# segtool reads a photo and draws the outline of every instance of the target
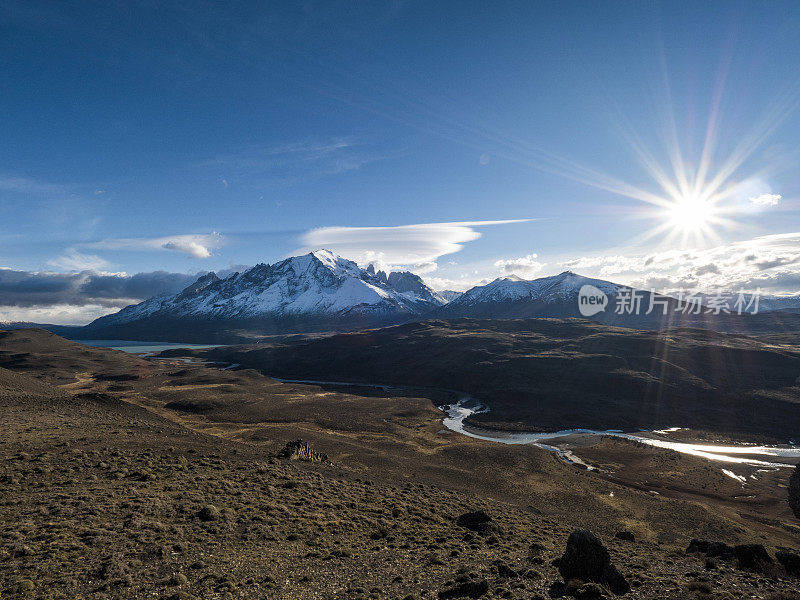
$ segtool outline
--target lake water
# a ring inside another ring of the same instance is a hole
[[[221,345],[206,344],[208,345],[181,343],[120,340],[74,340],[75,342],[94,347],[105,347],[109,348],[137,354],[154,353],[172,349],[184,348],[189,349],[205,349],[209,348],[220,347]]]

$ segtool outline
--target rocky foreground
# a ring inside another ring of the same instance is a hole
[[[748,520],[733,520],[716,509],[629,489],[560,464],[542,450],[487,447],[491,469],[467,450],[485,448],[482,442],[446,438],[437,444],[460,449],[433,462],[429,455],[444,452],[429,445],[410,450],[420,468],[415,474],[386,449],[385,460],[354,461],[347,457],[360,438],[375,446],[377,438],[362,431],[309,428],[320,442],[277,441],[289,430],[258,423],[255,437],[230,438],[220,424],[205,419],[202,432],[183,412],[163,408],[180,382],[186,395],[237,390],[231,378],[222,387],[212,380],[221,372],[209,369],[182,375],[180,369],[95,350],[76,349],[53,339],[49,359],[31,352],[31,341],[17,338],[18,345],[0,353],[18,372],[0,368],[0,593],[3,598],[157,598],[415,599],[460,598],[729,598],[798,599],[797,541],[792,524],[764,525]],[[497,472],[515,473],[513,461],[523,461],[524,470],[514,477],[524,495],[496,494]],[[244,377],[242,385],[255,387],[255,377],[223,373],[220,377]],[[252,423],[228,423],[232,429],[257,426]],[[339,402],[339,395],[323,394],[324,402]],[[397,445],[408,444],[412,436],[407,431]],[[393,459],[404,471],[386,469]],[[283,397],[282,403],[301,401],[294,395]]]
[[[478,598],[543,598],[567,594],[579,598],[611,597],[615,592],[633,598],[794,598],[799,581],[761,548],[754,559],[743,560],[739,547],[720,552],[698,542],[688,549],[638,541],[630,533],[602,539],[518,506],[468,497],[453,491],[420,484],[391,485],[345,475],[332,464],[266,457],[256,448],[233,444],[189,432],[136,408],[85,396],[68,400],[40,401],[36,407],[4,401],[4,435],[0,441],[2,463],[0,581],[3,597],[50,598]]]

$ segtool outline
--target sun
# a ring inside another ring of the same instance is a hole
[[[665,185],[664,194],[660,196],[653,194],[646,198],[647,202],[656,205],[654,209],[642,211],[641,216],[659,221],[658,223],[639,237],[638,241],[645,241],[663,235],[663,244],[685,248],[692,246],[702,247],[712,243],[718,243],[722,239],[718,230],[734,228],[737,223],[728,216],[733,210],[724,204],[724,200],[728,199],[734,187],[719,192],[717,185],[708,185],[701,181],[688,181]]]
[[[689,195],[675,198],[666,209],[666,215],[671,227],[681,232],[695,232],[707,230],[715,219],[716,213],[714,204],[701,196],[697,195]]]

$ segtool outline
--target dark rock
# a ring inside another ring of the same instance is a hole
[[[204,506],[198,513],[200,520],[208,522],[211,521],[215,521],[219,519],[221,515],[221,513],[219,509],[213,505],[208,505]]]
[[[438,593],[438,599],[443,600],[453,598],[462,598],[466,597],[473,598],[478,598],[487,593],[489,589],[489,585],[487,580],[483,580],[478,582],[473,581],[469,581],[457,584],[449,588]]]
[[[473,531],[478,531],[478,527],[483,524],[488,523],[492,521],[491,517],[487,515],[484,511],[479,510],[472,512],[464,513],[457,518],[456,524],[461,527],[464,527]]]
[[[790,507],[798,519],[800,519],[800,465],[796,465],[794,472],[790,478],[788,488],[788,499]]]
[[[765,566],[773,562],[763,545],[757,544],[743,544],[735,547],[734,552],[739,564],[739,568],[751,570],[757,572],[763,572]]]
[[[326,462],[328,458],[326,454],[318,452],[312,449],[309,443],[299,439],[297,440],[288,442],[282,450],[278,454],[278,458],[286,458],[292,460],[297,460],[309,462]]]
[[[504,578],[514,578],[518,576],[518,573],[506,565],[502,563],[497,566],[497,572],[499,577]]]
[[[686,550],[687,553],[696,553],[698,552],[707,554],[708,557],[731,558],[734,556],[734,548],[722,542],[716,541],[701,540],[697,539],[692,539]]]
[[[563,591],[562,595],[573,597],[575,596],[579,588],[586,584],[584,581],[577,579],[573,579],[566,582]]]
[[[485,537],[490,535],[490,539],[495,538],[492,542],[496,541],[496,537],[493,534],[499,533],[499,528],[494,522],[491,521],[487,522],[478,524],[475,531],[480,535]],[[489,540],[486,541],[489,543]]]
[[[780,550],[775,554],[776,558],[790,576],[800,577],[800,555],[787,550]]]
[[[707,553],[709,548],[710,542],[706,540],[692,539],[689,545],[686,550],[686,553],[696,553],[698,552]]]
[[[459,516],[456,522],[457,525],[474,531],[480,535],[486,537],[492,536],[499,533],[500,529],[493,521],[491,517],[481,510],[465,513]]]
[[[573,580],[603,584],[617,595],[624,594],[630,591],[630,585],[616,568],[611,563],[608,551],[596,535],[586,530],[575,530],[569,536],[566,549],[558,564],[558,569],[565,582]]]
[[[711,542],[708,547],[706,554],[710,557],[729,558],[734,557],[734,548],[722,542]]]
[[[635,536],[632,532],[628,531],[619,531],[615,534],[615,538],[620,540],[634,542],[635,540]]]

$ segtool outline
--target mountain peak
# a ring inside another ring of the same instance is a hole
[[[312,256],[325,263],[334,263],[342,260],[346,260],[332,251],[325,249],[318,249],[309,253],[310,256]]]
[[[387,277],[383,271],[378,271],[378,277],[383,276],[381,280],[394,290],[415,299],[436,304],[443,304],[446,302],[428,287],[418,275],[408,271],[393,271]]]
[[[557,275],[550,276],[529,280],[523,279],[515,275],[511,275],[500,277],[486,285],[473,287],[451,303],[452,307],[462,308],[469,305],[512,302],[535,302],[542,304],[575,300],[582,285],[589,283],[608,293],[613,293],[617,288],[616,284],[600,280],[591,279],[577,274],[571,271],[565,271]]]
[[[179,294],[180,297],[185,298],[197,295],[211,285],[212,285],[222,280],[217,276],[215,272],[211,272],[201,276],[194,282],[182,290]]]
[[[325,249],[319,249],[311,252],[306,256],[313,260],[314,259],[335,274],[340,275],[356,275],[361,270],[355,262],[342,257],[332,251]]]
[[[444,303],[417,276],[410,273],[393,273],[391,284],[383,271],[362,269],[354,262],[325,249],[318,249],[301,256],[289,257],[274,264],[259,264],[234,277],[221,280],[213,272],[203,276],[179,294],[151,299],[97,320],[96,325],[118,325],[152,318],[163,319],[222,320],[227,322],[239,319],[288,320],[294,323],[298,318],[321,319],[349,319],[363,323],[385,323],[404,319],[430,311]]]

